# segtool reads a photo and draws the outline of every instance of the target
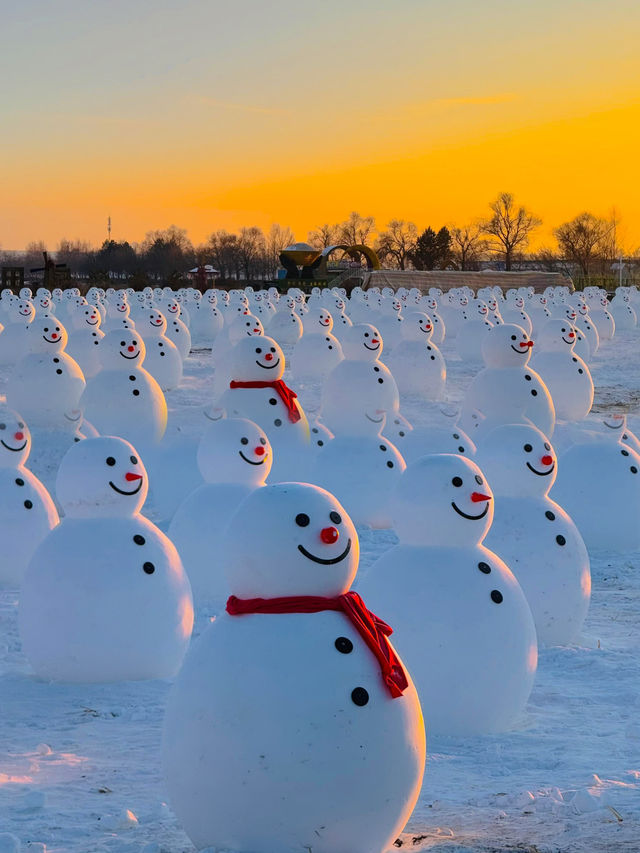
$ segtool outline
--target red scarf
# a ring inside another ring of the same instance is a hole
[[[273,388],[279,396],[287,409],[290,422],[295,423],[301,420],[301,415],[296,402],[297,394],[289,388],[282,379],[271,381],[249,381],[245,382],[232,380],[230,383],[230,389],[241,388]]]
[[[392,628],[368,610],[358,593],[352,591],[335,597],[305,596],[266,598],[240,599],[232,595],[227,601],[226,610],[230,615],[257,614],[313,613],[330,610],[343,612],[350,620],[380,664],[382,677],[392,697],[398,698],[408,686],[408,679],[400,661],[387,639],[392,633]]]

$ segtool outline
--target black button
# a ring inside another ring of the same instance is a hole
[[[531,375],[527,375],[529,374],[525,375],[525,379],[528,381],[531,381],[532,378]]]
[[[62,374],[62,369],[57,369],[56,372],[56,374]]]
[[[15,483],[19,486],[24,486],[24,480],[21,478],[16,478]]]
[[[25,500],[24,503],[25,508],[30,509],[34,506],[33,505],[32,501],[28,500]]]
[[[335,646],[338,651],[344,654],[347,654],[351,653],[353,649],[353,645],[352,641],[345,637],[338,637],[335,641]]]
[[[378,378],[378,382],[379,384],[383,384],[384,381],[383,378]]]
[[[360,707],[364,706],[368,703],[369,699],[369,695],[366,689],[360,687],[356,687],[351,694],[351,698],[354,704]]]
[[[491,598],[494,603],[498,604],[502,603],[503,599],[503,597],[502,593],[497,590],[492,590],[491,593]]]
[[[134,389],[132,393],[133,393],[134,396],[138,396],[140,393],[141,392],[137,389]]]
[[[59,363],[60,359],[56,357],[56,358],[53,359],[54,364],[55,363]]]
[[[481,572],[485,574],[489,574],[491,572],[491,568],[487,563],[482,561],[478,563],[478,568]]]
[[[146,540],[143,536],[139,534],[134,534],[133,539],[134,543],[138,545],[144,545]]]
[[[537,390],[533,389],[531,392],[532,397],[533,396],[537,396]]]
[[[282,424],[282,420],[278,418],[274,420],[274,424],[276,427],[280,427]]]
[[[560,535],[556,536],[556,541],[558,545],[563,546],[566,544],[566,540],[564,536]]]
[[[269,400],[269,404],[272,405],[276,405],[277,403],[277,399],[275,398],[270,398]]]
[[[394,467],[394,463],[391,461],[387,461],[387,463],[386,463],[388,468],[392,468]]]
[[[579,374],[583,374],[583,369],[579,368],[578,371]]]
[[[130,375],[129,378],[130,381],[135,381],[136,379],[135,375]]]
[[[149,574],[153,574],[155,570],[155,567],[153,563],[149,562],[145,562],[143,565],[143,569],[145,573]]]
[[[556,517],[554,513],[549,510],[545,512],[545,514],[546,518],[551,521],[554,521]]]

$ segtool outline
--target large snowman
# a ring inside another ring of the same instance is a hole
[[[430,730],[443,734],[470,735],[504,731],[512,727],[523,710],[531,690],[537,664],[537,642],[533,619],[522,589],[504,561],[481,544],[492,522],[494,497],[479,468],[472,461],[456,455],[445,454],[424,456],[406,469],[396,490],[392,508],[394,526],[401,543],[385,553],[371,568],[359,588],[366,600],[394,617],[397,647],[406,659],[414,677]]]
[[[485,368],[476,375],[466,393],[461,412],[460,427],[476,441],[475,431],[487,433],[492,427],[505,423],[532,423],[546,435],[551,437],[555,424],[555,413],[551,396],[542,379],[529,365],[533,343],[525,330],[518,326],[507,323],[492,328],[486,336],[482,346]],[[484,419],[480,422],[473,418],[480,412]]]
[[[58,523],[59,518],[51,497],[42,483],[25,466],[31,447],[31,436],[27,426],[20,416],[0,403],[0,505],[2,509],[0,516],[0,538],[2,554],[0,561],[0,585],[17,588],[36,547]]]
[[[190,580],[196,604],[204,602],[218,605],[224,602],[229,594],[221,543],[227,528],[240,503],[255,489],[264,485],[272,466],[272,450],[265,433],[254,423],[245,419],[224,418],[210,424],[201,439],[197,453],[198,468],[205,482],[188,495],[178,508],[171,522],[168,533],[177,548]]]
[[[142,337],[135,331],[125,329],[111,332],[100,342],[99,347],[102,369],[87,385],[80,403],[86,417],[102,434],[121,436],[142,446],[158,444],[164,434],[167,422],[167,407],[163,393],[155,379],[143,367],[146,351]]]
[[[196,847],[263,853],[347,853],[384,853],[405,825],[419,794],[425,756],[424,728],[416,691],[387,638],[392,629],[367,610],[359,596],[347,592],[357,570],[359,548],[356,532],[344,509],[332,495],[311,485],[286,483],[259,488],[244,501],[231,524],[227,542],[227,572],[232,595],[223,614],[207,628],[189,654],[169,698],[164,729],[164,769],[172,806]]]
[[[32,427],[46,429],[75,430],[80,398],[85,388],[85,380],[79,365],[64,351],[68,338],[65,328],[59,321],[46,316],[36,318],[27,328],[25,335],[29,351],[16,365],[7,384],[7,403],[24,416]]]
[[[148,489],[146,471],[132,445],[116,437],[97,437],[73,444],[61,463],[57,480],[57,496],[66,517],[38,547],[25,574],[22,585],[19,618],[23,649],[36,673],[42,678],[75,682],[92,682],[165,678],[176,674],[188,645],[193,623],[193,608],[190,587],[174,545],[158,528],[140,514]]]
[[[550,443],[540,431],[529,425],[505,425],[490,432],[479,446],[476,460],[490,480],[495,498],[494,519],[484,543],[506,561],[521,585],[532,611],[539,642],[548,645],[568,644],[578,638],[589,607],[591,586],[589,558],[582,538],[574,523],[564,510],[547,496],[557,476],[556,456]]]

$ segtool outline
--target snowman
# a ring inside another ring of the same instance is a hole
[[[417,307],[417,311],[426,313],[430,318],[432,322],[432,342],[439,347],[443,344],[446,334],[446,330],[444,321],[438,312],[438,301],[435,296],[429,295],[427,296],[422,296],[419,301]]]
[[[60,322],[48,317],[39,317],[29,324],[26,335],[29,351],[16,365],[9,378],[6,392],[8,405],[22,414],[32,427],[67,431],[74,428],[78,415],[79,400],[85,388],[85,380],[79,365],[64,351],[69,336]]]
[[[177,548],[190,581],[196,603],[223,604],[229,594],[228,583],[223,570],[224,560],[221,550],[221,542],[231,519],[242,501],[255,489],[264,485],[272,466],[272,450],[265,433],[253,422],[240,418],[220,420],[209,425],[200,442],[197,453],[198,466],[205,483],[190,493],[175,512],[167,534]]]
[[[515,293],[509,298],[501,309],[501,314],[504,324],[517,325],[524,329],[529,337],[532,333],[532,323],[530,318],[525,310],[525,302],[524,297],[517,293]]]
[[[127,299],[124,295],[120,295],[109,300],[106,306],[106,315],[102,325],[102,328],[106,335],[110,331],[127,329],[131,330],[135,329],[135,324],[133,320],[130,316],[130,306]]]
[[[20,299],[12,302],[7,314],[7,322],[0,331],[0,366],[15,365],[25,353],[27,345],[26,334],[27,328],[33,321],[35,317],[35,310],[32,301]]]
[[[13,588],[19,587],[23,574],[37,546],[58,523],[58,513],[46,488],[25,466],[31,447],[31,438],[29,430],[23,419],[4,404],[0,404],[0,502],[2,506],[0,517],[0,540],[2,544],[2,559],[0,563],[0,585]]]
[[[226,410],[228,416],[246,418],[258,424],[265,432],[273,449],[272,480],[279,481],[300,479],[307,466],[310,441],[308,420],[293,391],[283,381],[285,358],[281,348],[271,337],[265,336],[245,337],[236,344],[232,352],[231,367],[232,379],[227,390],[219,400],[219,407]]]
[[[404,395],[414,395],[430,401],[440,400],[443,396],[446,382],[446,365],[439,348],[432,342],[433,322],[431,317],[422,312],[414,311],[406,314],[401,329],[402,339],[396,346],[387,361],[395,379],[399,392]]]
[[[142,366],[146,353],[143,339],[136,331],[122,330],[106,334],[99,346],[102,369],[87,385],[80,402],[86,418],[103,434],[121,436],[141,446],[158,443],[164,434],[167,422],[167,408],[164,396],[157,382]]]
[[[409,664],[431,731],[454,735],[472,735],[499,732],[512,728],[523,711],[531,690],[537,665],[537,643],[533,619],[522,589],[508,567],[498,556],[481,544],[493,520],[493,495],[479,468],[470,460],[453,454],[424,456],[406,469],[395,492],[392,513],[400,544],[389,550],[373,565],[359,587],[365,599],[393,613],[397,622],[396,643]]]
[[[589,607],[591,586],[589,559],[584,542],[574,523],[564,510],[547,496],[557,475],[556,456],[545,435],[530,425],[504,425],[490,432],[479,446],[476,460],[490,480],[495,499],[493,522],[484,544],[495,551],[508,564],[522,587],[533,614],[539,643],[550,645],[565,645],[578,639]]]
[[[392,629],[369,611],[358,594],[347,592],[358,567],[358,540],[353,524],[338,501],[330,494],[309,484],[285,483],[255,490],[241,505],[230,526],[225,547],[227,576],[232,593],[225,612],[209,625],[190,652],[169,697],[163,733],[163,764],[172,807],[197,849],[292,853],[311,849],[315,853],[381,853],[388,850],[411,814],[419,793],[425,757],[424,725],[414,686],[387,638]]]
[[[144,338],[146,351],[145,362],[145,368],[153,377],[164,392],[174,390],[179,386],[182,377],[183,365],[179,350],[166,335],[167,327],[167,321],[162,312],[153,309],[140,316],[135,330]]]
[[[631,295],[628,293],[623,293],[618,289],[615,296],[608,309],[608,310],[614,321],[616,330],[633,330],[637,325],[637,316],[635,311],[631,304]]]
[[[167,326],[166,335],[174,344],[177,347],[183,362],[189,356],[191,349],[191,335],[188,327],[180,318],[180,305],[178,301],[172,298],[168,298],[165,304],[165,313],[167,320]]]
[[[598,333],[600,342],[605,342],[610,340],[614,337],[616,328],[615,320],[612,315],[608,310],[609,302],[606,295],[602,295],[590,302],[590,318]]]
[[[116,437],[97,437],[72,445],[58,471],[56,492],[65,517],[36,550],[23,579],[19,613],[20,632],[25,653],[39,678],[77,682],[105,682],[172,677],[178,671],[189,641],[193,623],[192,593],[175,547],[161,531],[139,513],[147,494],[147,474],[132,444]]]
[[[66,352],[78,363],[86,379],[93,378],[100,369],[100,360],[98,350],[100,341],[105,337],[100,328],[101,322],[101,314],[95,306],[87,305],[76,308],[72,315],[72,328],[66,348]]]
[[[575,522],[589,550],[604,549],[618,553],[626,553],[640,549],[640,456],[631,446],[606,439],[576,445],[568,449],[560,458],[559,472],[552,494],[553,499],[563,506]]]
[[[488,332],[493,328],[493,324],[490,320],[488,304],[484,300],[476,299],[471,301],[469,307],[463,312],[464,320],[459,327],[456,342],[457,351],[460,358],[463,362],[477,362],[482,361],[482,344]]]
[[[483,355],[485,367],[473,380],[465,395],[460,418],[460,427],[476,440],[477,432],[486,430],[501,423],[514,423],[531,422],[547,436],[551,436],[555,423],[555,414],[550,393],[540,377],[528,364],[533,344],[526,332],[520,327],[506,323],[500,326],[494,326],[483,342]],[[478,412],[485,418],[478,427]]]
[[[428,454],[458,454],[472,459],[476,453],[476,445],[466,433],[456,424],[449,425],[428,425],[418,426],[407,432],[397,441],[397,445],[407,465]]]
[[[599,338],[597,330],[590,317],[590,310],[585,300],[581,298],[575,298],[572,303],[576,316],[573,324],[577,331],[581,332],[588,342],[589,356],[584,360],[588,360],[595,355],[599,347]]]
[[[337,339],[332,333],[333,319],[329,311],[325,309],[311,308],[304,316],[303,321],[304,335],[295,345],[291,358],[291,371],[297,380],[317,381],[322,382],[331,371],[344,357],[342,347]]]
[[[556,415],[559,420],[582,421],[590,411],[594,396],[594,386],[588,366],[574,351],[576,336],[576,330],[567,320],[551,319],[543,327],[538,338],[539,348],[532,360],[532,364],[551,394]]]
[[[293,346],[303,337],[303,326],[300,317],[292,307],[285,310],[279,310],[274,316],[269,323],[269,331],[270,337],[274,338],[280,346]]]

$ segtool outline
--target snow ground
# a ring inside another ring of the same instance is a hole
[[[535,687],[524,719],[516,730],[504,735],[472,738],[428,737],[428,761],[422,795],[399,847],[419,853],[488,853],[492,851],[527,851],[531,853],[639,853],[640,842],[640,552],[619,556],[592,553],[593,596],[582,642],[574,647],[542,649]],[[52,685],[34,679],[21,651],[16,619],[17,591],[0,592],[0,853],[177,853],[193,853],[193,848],[168,807],[160,773],[159,747],[164,703],[170,684],[164,681],[102,685]],[[635,406],[640,396],[640,332],[623,334],[602,348],[592,365],[598,410],[616,408],[621,402]],[[201,407],[208,402],[211,383],[210,355],[200,352],[187,361],[184,386],[169,396],[171,432],[195,439],[203,426]],[[363,571],[396,541],[394,532],[361,530]],[[459,401],[472,375],[445,345],[451,401]],[[417,425],[430,419],[424,409],[410,399],[403,404],[403,414]],[[45,453],[34,451],[32,469],[49,483],[53,474]],[[207,624],[207,614],[199,613],[196,634]],[[632,416],[631,429],[640,425]]]

